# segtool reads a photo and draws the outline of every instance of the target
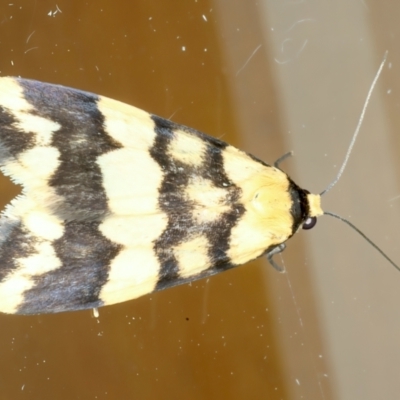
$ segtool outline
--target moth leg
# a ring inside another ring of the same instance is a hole
[[[286,244],[285,243],[281,243],[268,252],[266,255],[268,261],[272,266],[275,269],[279,272],[283,272],[285,271],[284,267],[283,267],[279,265],[273,260],[273,256],[280,253],[286,248]]]
[[[282,156],[275,161],[273,165],[275,166],[273,167],[279,168],[279,164],[285,160],[289,157],[293,155],[293,151],[291,151],[287,153]]]

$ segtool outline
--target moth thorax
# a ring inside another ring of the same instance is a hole
[[[276,188],[269,186],[264,186],[257,189],[253,195],[252,204],[255,210],[262,216],[266,216],[266,217],[280,209],[283,210],[290,210],[290,198],[289,194],[285,191],[279,190],[273,190]]]
[[[292,204],[290,195],[288,191],[284,190],[282,186],[267,185],[258,188],[254,193],[251,203],[251,207],[259,222],[265,229],[269,230],[272,236],[286,238],[292,234],[292,223],[291,208]]]

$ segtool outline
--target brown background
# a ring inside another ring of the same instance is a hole
[[[395,1],[362,1],[308,2],[233,0],[148,1],[60,0],[0,2],[0,75],[14,75],[72,86],[115,98],[214,135],[271,162],[292,148],[296,155],[284,165],[299,184],[319,193],[335,176],[355,127],[370,84],[386,49],[389,53],[388,62],[372,100],[361,135],[341,183],[324,199],[330,209],[350,218],[400,263],[397,241],[400,232],[399,141],[399,83],[398,18],[400,10]],[[347,227],[325,217],[313,231],[300,233],[289,242],[287,252],[276,260],[286,265],[287,274],[278,274],[263,259],[215,277],[100,310],[100,319],[95,319],[90,311],[29,317],[0,315],[0,399],[372,399],[397,399],[400,388],[400,311],[400,275]],[[19,191],[4,178],[0,194],[3,205]]]

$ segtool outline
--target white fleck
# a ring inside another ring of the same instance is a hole
[[[30,48],[24,52],[24,54],[28,53],[30,51],[38,48],[38,46]]]
[[[35,32],[34,30],[28,37],[26,41],[26,43],[28,43],[30,39],[33,35]]]
[[[387,94],[391,94],[392,90],[393,89],[388,89],[387,92]]]
[[[298,386],[299,384],[300,386],[300,381],[297,379],[295,379],[295,380]]]
[[[203,20],[207,22],[207,17],[203,14],[202,16]]]
[[[186,47],[184,46],[182,46],[182,51],[186,51]]]
[[[396,195],[398,196],[395,196],[388,200],[390,202],[391,202],[400,198],[400,195]]]
[[[55,17],[56,14],[58,13],[62,13],[61,9],[59,8],[57,4],[56,5],[56,10],[54,11],[48,11],[50,12],[46,15],[50,16]]]
[[[287,31],[288,32],[290,31],[298,24],[306,22],[315,22],[315,20],[311,18],[305,18],[307,19],[302,19],[300,20],[295,22]]]
[[[256,48],[251,54],[245,62],[243,66],[237,71],[236,76],[244,69],[253,57],[258,51],[261,47],[263,45],[259,44]]]

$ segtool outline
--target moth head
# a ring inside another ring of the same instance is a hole
[[[317,221],[317,217],[323,215],[323,211],[321,207],[321,196],[319,195],[309,193],[307,194],[307,198],[309,209],[308,215],[307,217],[304,221],[302,225],[302,228],[306,230],[311,229],[315,226]]]

